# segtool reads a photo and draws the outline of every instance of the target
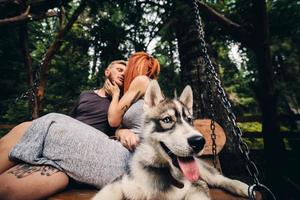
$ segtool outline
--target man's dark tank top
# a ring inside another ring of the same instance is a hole
[[[109,136],[113,136],[115,129],[109,126],[108,119],[108,110],[110,103],[110,99],[107,97],[101,97],[93,91],[85,91],[80,94],[79,98],[76,103],[70,114],[70,116],[95,128],[103,132]]]

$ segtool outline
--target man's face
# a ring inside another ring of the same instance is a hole
[[[122,64],[113,64],[110,68],[106,69],[105,74],[108,79],[113,83],[115,82],[119,87],[121,87],[123,86],[125,70],[126,70],[126,66]]]

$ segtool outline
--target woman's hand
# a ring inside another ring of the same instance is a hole
[[[131,83],[129,88],[122,97],[121,99],[113,97],[109,107],[108,114],[108,121],[111,127],[117,127],[121,124],[122,120],[124,114],[130,106],[140,98],[143,97],[143,96],[150,81],[150,79],[146,76],[137,76]],[[107,87],[110,87],[109,83],[107,83]]]
[[[117,138],[121,143],[124,147],[131,151],[133,151],[135,149],[139,142],[140,141],[138,135],[131,131],[132,130],[126,129],[118,129],[116,132],[116,136]]]
[[[120,93],[120,89],[118,85],[115,83],[111,83],[107,78],[104,85],[104,88],[105,92],[113,98],[115,97],[119,97]]]

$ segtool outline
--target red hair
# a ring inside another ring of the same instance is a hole
[[[133,80],[136,77],[140,75],[145,75],[152,79],[156,79],[160,71],[160,65],[157,59],[144,52],[137,52],[133,54],[132,54],[128,60],[128,63],[124,81],[124,91],[125,93],[128,89],[130,84]]]

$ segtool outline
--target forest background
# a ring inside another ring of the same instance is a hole
[[[209,102],[216,90],[205,83],[213,78],[205,71],[206,64],[201,63],[202,56],[199,29],[194,19],[191,4],[187,1],[156,0],[98,1],[91,0],[87,1],[54,1],[50,3],[45,0],[19,1],[4,1],[0,1],[0,124],[16,124],[51,112],[68,113],[81,92],[101,86],[103,82],[103,71],[110,62],[117,59],[126,59],[134,52],[144,50],[158,58],[162,69],[159,79],[160,84],[167,96],[173,96],[174,89],[180,92],[186,84],[192,85],[195,95],[195,113],[197,118],[210,117],[202,113],[208,113],[208,107],[212,104],[218,109],[217,99]],[[198,1],[199,11],[202,20],[208,52],[232,106],[232,110],[238,118],[248,116],[267,116],[272,117],[273,113],[264,108],[274,105],[270,110],[276,109],[276,115],[294,115],[300,113],[300,0],[270,0],[264,1],[246,0]],[[299,132],[299,125],[295,119],[279,123],[275,120],[273,126],[281,131]],[[242,130],[257,132],[264,130],[260,120],[249,123],[238,123]],[[263,139],[247,139],[247,144],[253,149],[264,149]],[[31,91],[38,95],[35,83],[44,85],[42,98],[32,96]],[[279,142],[272,142],[279,145],[282,141],[285,150],[291,150],[292,142],[286,139]],[[20,20],[4,21],[18,15],[26,16]],[[224,118],[224,112],[215,112],[219,121]],[[33,98],[39,101],[39,105],[32,105]],[[49,50],[56,49],[49,60]],[[0,134],[4,134],[6,130],[2,129]],[[38,107],[34,114],[33,107]],[[272,131],[266,131],[270,136]]]

